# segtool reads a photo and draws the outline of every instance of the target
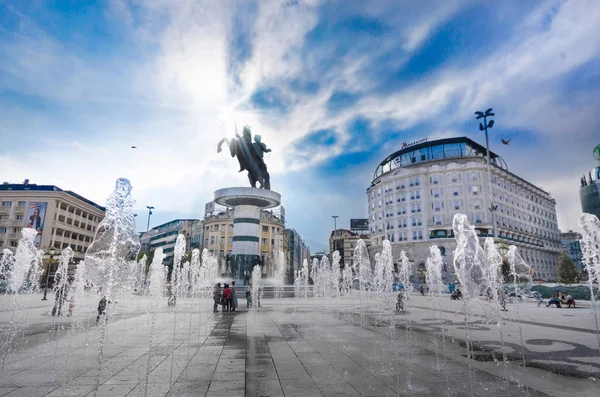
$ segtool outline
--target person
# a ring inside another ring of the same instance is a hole
[[[232,308],[232,291],[228,284],[225,284],[223,292],[224,303],[223,304],[223,311],[226,312],[230,312]]]
[[[460,299],[458,300],[462,299],[462,292],[461,290],[457,288],[456,291],[457,295],[457,299]]]
[[[221,289],[221,284],[217,283],[214,288],[213,292],[213,296],[214,304],[213,311],[214,313],[218,313],[218,306],[221,302],[221,294],[222,296]]]
[[[403,293],[401,292],[399,292],[397,296],[396,310],[399,311],[404,311],[403,298]]]
[[[42,228],[40,212],[39,208],[35,208],[33,215],[30,216],[27,228],[32,228],[36,230],[37,232],[41,232]]]
[[[98,314],[96,320],[96,324],[98,324],[99,320],[101,315],[106,315],[106,311],[107,303],[110,303],[110,301],[107,301],[107,299],[105,295],[103,295],[99,302],[98,307]]]
[[[232,295],[232,311],[236,311],[236,310],[238,306],[238,300],[236,286],[235,287],[236,281],[232,281],[231,285]]]
[[[550,299],[546,307],[548,307],[554,304],[555,306],[559,308],[563,307],[561,305],[560,292],[557,291],[555,295],[554,295],[552,299]]]
[[[534,292],[534,296],[537,302],[537,306],[539,307],[543,302],[543,300],[541,295],[542,294],[536,291]]]
[[[249,288],[246,290],[245,295],[247,304],[247,308],[251,308],[252,306],[252,301],[251,290],[251,286],[249,283]]]
[[[420,288],[420,292],[423,297],[425,294],[425,290],[423,285],[421,285]]]
[[[571,306],[575,307],[575,302],[573,298],[570,294],[567,294],[565,298],[565,299],[564,303],[568,305],[568,308],[571,308]]]

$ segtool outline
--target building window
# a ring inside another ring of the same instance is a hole
[[[17,247],[17,242],[16,240],[12,240],[11,242],[10,240],[10,247]]]
[[[469,208],[472,210],[481,210],[482,206],[482,204],[481,200],[470,200],[469,203]]]
[[[262,228],[262,232],[264,233],[268,233],[268,226],[263,226]]]
[[[470,185],[469,188],[469,193],[473,195],[479,195],[480,193],[480,189],[478,185]]]
[[[443,195],[443,188],[439,187],[435,187],[431,189],[431,195],[435,198],[437,198]]]
[[[10,207],[12,206],[12,202],[10,201],[3,201],[2,203],[2,207]]]
[[[210,245],[214,245],[215,243],[215,237],[213,236],[211,236],[210,241]]]
[[[7,229],[5,228],[7,227],[0,227],[0,234],[5,234]]]
[[[441,177],[438,175],[434,175],[430,177],[430,182],[432,185],[436,185],[440,183]]]
[[[434,225],[442,225],[444,223],[444,219],[445,220],[443,215],[434,215],[433,217],[433,221]]]
[[[267,238],[263,238],[262,240],[262,244],[265,245],[269,244],[268,243],[268,239]]]
[[[220,242],[221,245],[224,245],[225,243],[225,238],[223,237],[221,237]]]
[[[23,220],[23,215],[16,215],[16,220]]]
[[[461,179],[461,175],[458,173],[451,173],[449,177],[449,182],[452,183],[459,183]]]
[[[432,210],[438,212],[442,211],[444,208],[444,201],[438,200],[432,202]]]
[[[7,215],[0,215],[0,220],[8,220],[9,218],[9,216]]]
[[[479,181],[479,172],[477,171],[471,171],[466,173],[467,179],[470,182],[475,182]]]
[[[19,207],[25,207],[26,205],[26,201],[19,201],[18,204]]]

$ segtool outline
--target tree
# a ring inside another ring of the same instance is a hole
[[[569,255],[565,253],[559,254],[558,265],[558,277],[560,282],[567,284],[569,284],[569,288],[573,282],[574,283],[579,281],[580,276],[575,264]]]

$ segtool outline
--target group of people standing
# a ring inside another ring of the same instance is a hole
[[[237,293],[235,285],[235,281],[231,281],[231,286],[225,283],[222,289],[221,287],[221,283],[217,283],[214,288],[213,293],[213,299],[214,303],[213,312],[216,313],[218,312],[218,306],[221,305],[223,312],[235,312],[238,306],[238,302]]]

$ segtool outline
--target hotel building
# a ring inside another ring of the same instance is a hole
[[[483,242],[485,237],[493,237],[493,225],[491,208],[495,208],[498,247],[503,249],[511,245],[517,246],[524,259],[535,270],[534,278],[548,281],[555,280],[558,255],[561,247],[555,207],[556,203],[549,193],[511,172],[502,158],[491,151],[491,187],[488,181],[485,147],[466,137],[461,137],[419,143],[404,148],[390,155],[380,163],[376,170],[371,184],[367,190],[372,253],[380,251],[385,238],[392,243],[394,257],[398,258],[400,251],[404,250],[413,262],[413,277],[415,281],[423,278],[430,245],[437,245],[442,252],[449,272],[452,268],[452,261],[456,243],[452,228],[453,216],[458,213],[466,214]]]

